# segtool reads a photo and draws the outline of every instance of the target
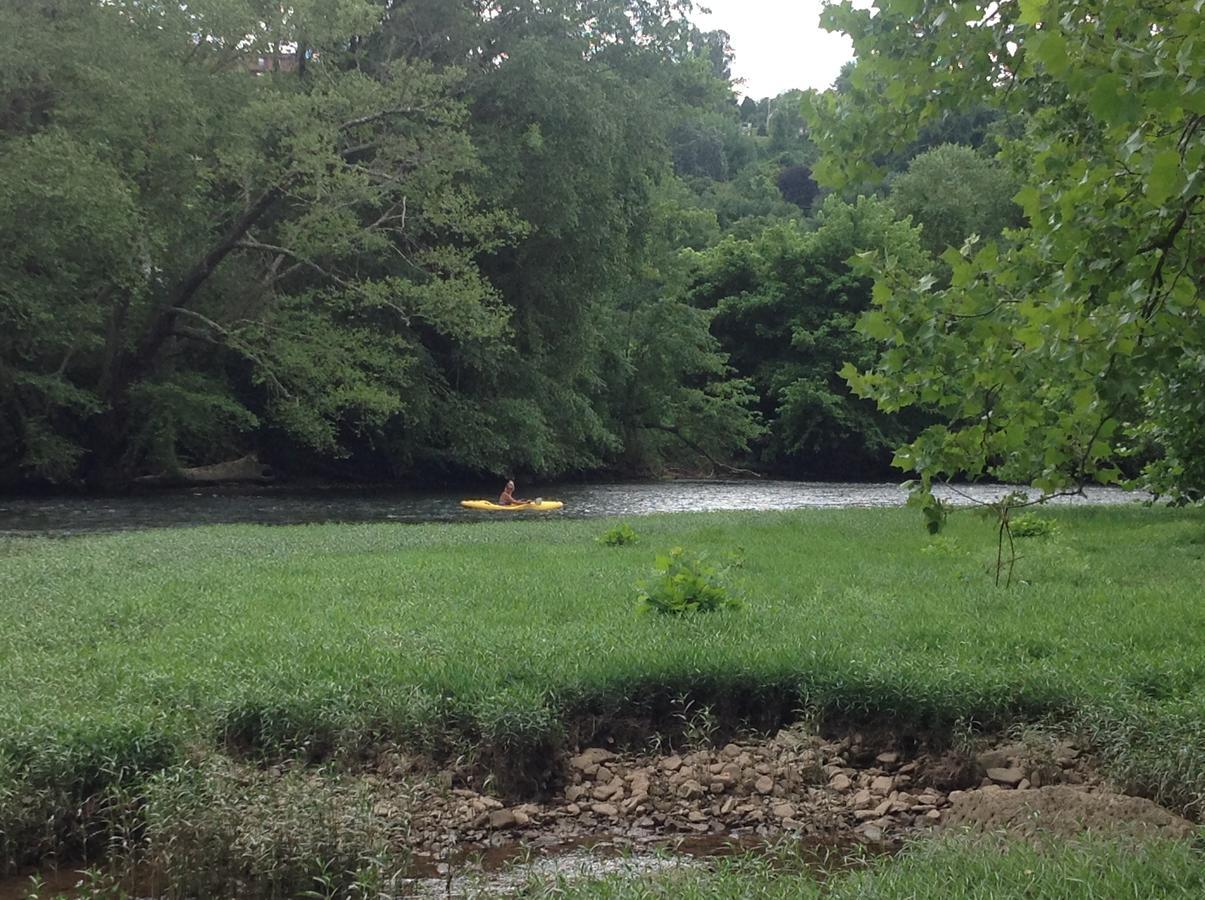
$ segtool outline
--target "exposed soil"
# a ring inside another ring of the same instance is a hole
[[[1072,836],[1088,831],[1120,833],[1140,837],[1190,838],[1195,831],[1192,824],[1148,800],[1101,791],[1090,792],[1071,786],[1059,785],[1030,790],[954,792],[946,821],[952,826],[965,826],[976,830],[1001,831],[1028,837],[1042,831]]]
[[[562,763],[556,790],[542,802],[503,802],[471,768],[435,768],[394,748],[380,748],[368,769],[331,779],[303,774],[306,792],[328,797],[333,809],[350,780],[368,796],[372,819],[415,854],[403,886],[407,895],[454,896],[498,895],[515,889],[526,876],[647,872],[717,854],[761,851],[782,843],[811,860],[818,877],[897,848],[906,840],[942,827],[1005,832],[1026,838],[1044,830],[1071,836],[1087,831],[1184,838],[1194,834],[1193,824],[1146,800],[1112,793],[1075,742],[1043,737],[960,752],[928,745],[916,737],[853,733],[830,739],[786,728],[770,739],[741,739],[720,747],[680,753],[619,752],[603,747],[585,747]],[[28,896],[28,879],[0,883],[0,898]],[[271,770],[254,772],[231,761],[240,778],[278,780]],[[249,808],[238,815],[266,826],[276,816]],[[258,834],[265,840],[282,839],[269,827]],[[62,876],[47,875],[61,890]]]
[[[869,739],[858,733],[831,740],[785,729],[771,739],[737,741],[718,748],[675,754],[618,753],[602,747],[585,748],[568,759],[563,786],[544,802],[508,804],[488,794],[467,775],[450,769],[414,782],[414,762],[398,752],[385,752],[378,760],[376,778],[407,780],[409,827],[421,860],[446,860],[467,850],[519,845],[536,848],[570,844],[593,838],[620,839],[635,847],[661,844],[678,836],[703,836],[764,840],[787,836],[836,847],[857,843],[888,849],[937,826],[955,825],[1028,834],[1043,828],[1069,834],[1091,830],[1151,831],[1170,836],[1188,835],[1194,826],[1151,802],[1112,794],[1074,743],[1052,739],[991,746],[974,753],[929,750],[915,740]]]

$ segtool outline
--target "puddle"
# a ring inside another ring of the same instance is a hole
[[[413,868],[396,882],[396,897],[437,898],[461,898],[503,896],[521,891],[530,884],[612,877],[639,878],[674,870],[704,866],[714,859],[760,853],[776,864],[809,870],[819,882],[835,873],[868,864],[874,858],[895,852],[887,845],[778,838],[774,840],[759,836],[714,834],[686,836],[634,838],[628,835],[590,836],[574,840],[460,849],[447,860],[422,855],[415,857]],[[100,895],[150,899],[158,896],[158,879],[141,870],[117,882],[107,876],[67,869],[47,869],[0,880],[0,900],[43,900],[95,897],[98,890],[119,886],[125,893]]]
[[[613,877],[637,878],[680,869],[706,866],[710,860],[758,853],[781,865],[807,869],[820,881],[838,872],[865,865],[875,858],[895,851],[886,845],[784,839],[772,840],[756,836],[719,834],[641,840],[626,836],[599,836],[541,846],[515,845],[459,852],[450,863],[427,857],[416,860],[418,875],[401,882],[402,895],[422,898],[499,896],[518,892],[534,882],[541,883]]]

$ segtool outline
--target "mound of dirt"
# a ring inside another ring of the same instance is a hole
[[[1034,789],[957,791],[949,795],[950,805],[946,812],[945,827],[966,827],[983,831],[1006,831],[1011,834],[1029,837],[1043,831],[1072,837],[1088,831],[1151,837],[1187,838],[1195,832],[1192,823],[1145,799],[1102,791],[1087,791],[1070,786],[1059,785]]]

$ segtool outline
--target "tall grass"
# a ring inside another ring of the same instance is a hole
[[[640,718],[668,725],[677,710],[707,706],[716,716],[770,725],[799,711],[943,728],[959,721],[990,727],[1050,716],[1089,729],[1127,782],[1198,816],[1205,793],[1205,531],[1199,512],[1125,508],[1058,511],[1058,533],[1027,540],[1012,588],[993,588],[994,533],[986,522],[956,517],[941,537],[931,539],[905,510],[675,515],[642,519],[640,546],[619,553],[596,542],[600,522],[555,520],[461,525],[225,527],[8,543],[0,568],[0,861],[43,852],[72,833],[86,845],[87,803],[115,784],[132,783],[179,760],[191,747],[224,747],[241,754],[325,756],[358,751],[382,736],[435,752],[475,752],[514,791],[539,787],[540,767],[563,741]],[[743,565],[728,571],[729,589],[747,601],[745,609],[683,620],[635,615],[636,584],[650,575],[653,556],[677,545],[722,560],[741,546]]]

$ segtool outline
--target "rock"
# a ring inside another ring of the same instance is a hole
[[[573,785],[565,789],[564,795],[567,802],[573,803],[590,793],[589,788],[583,785]]]
[[[740,756],[742,752],[742,748],[735,744],[729,742],[721,751],[721,756],[730,760],[734,760]]]
[[[614,758],[614,754],[602,748],[588,748],[578,755],[570,758],[569,763],[572,768],[584,774],[592,775],[596,773],[600,764]]]
[[[604,765],[599,765],[595,772],[593,773],[593,777],[598,781],[606,783],[610,782],[615,779],[612,771]]]
[[[864,809],[870,806],[872,800],[872,796],[869,790],[865,789],[860,789],[853,797],[851,802],[855,809]]]
[[[522,827],[529,825],[533,821],[530,815],[524,811],[517,809],[513,811],[513,816],[515,825]]]
[[[1024,774],[1021,769],[1013,767],[1011,768],[989,768],[986,773],[988,778],[994,783],[1013,787],[1018,785],[1024,778]]]
[[[852,783],[849,777],[841,772],[839,772],[831,777],[829,784],[832,789],[843,792],[848,790],[852,787]]]
[[[660,767],[667,772],[676,772],[681,768],[683,761],[680,756],[674,755],[661,760]]]
[[[496,830],[505,829],[513,827],[517,824],[515,816],[510,810],[502,809],[490,812],[488,816],[488,823],[490,828]]]
[[[874,843],[881,842],[883,835],[882,830],[877,826],[870,824],[860,826],[857,830],[866,841]]]
[[[880,817],[875,809],[859,809],[854,812],[854,817],[859,821],[867,821]]]
[[[899,754],[895,752],[886,752],[878,754],[876,761],[882,765],[893,765],[897,763],[899,759]]]
[[[795,811],[794,806],[790,803],[785,802],[776,804],[772,808],[772,813],[777,817],[781,819],[793,818]]]
[[[576,803],[569,803],[565,808],[566,813],[576,816],[581,812],[581,807]]]
[[[892,791],[894,784],[894,779],[890,776],[878,776],[872,779],[870,786],[870,791],[874,794],[884,796],[888,794]]]
[[[704,791],[702,786],[697,780],[689,779],[678,786],[676,793],[679,798],[687,800],[696,798],[703,795]]]
[[[622,799],[623,790],[621,785],[614,782],[603,785],[597,785],[592,792],[592,796],[595,800],[602,801],[606,801],[613,798],[618,799]],[[618,793],[619,797],[615,797]]]
[[[887,815],[890,812],[895,801],[888,799],[882,801],[874,810],[875,817],[879,817]]]
[[[766,774],[764,774],[756,780],[754,787],[757,792],[764,795],[769,794],[774,788],[774,780]]]
[[[707,821],[707,816],[703,813],[697,810],[691,810],[687,817],[689,822],[694,823],[699,823]]]
[[[729,785],[725,780],[719,779],[712,781],[709,785],[709,790],[714,795],[722,794],[726,790]]]
[[[610,803],[593,803],[590,808],[593,812],[599,815],[606,816],[610,818],[614,818],[618,816],[618,808],[614,805]]]
[[[942,814],[940,810],[932,809],[924,814],[924,818],[930,821],[935,822],[940,821]]]

